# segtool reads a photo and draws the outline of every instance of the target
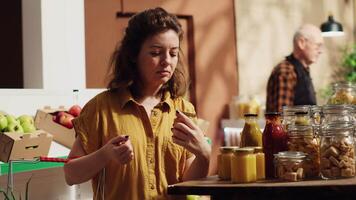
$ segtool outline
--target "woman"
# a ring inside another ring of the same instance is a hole
[[[87,103],[79,117],[73,121],[77,138],[68,157],[79,157],[68,162],[64,167],[66,182],[70,185],[82,183],[91,179],[93,185],[94,199],[167,199],[166,189],[168,185],[183,181],[204,177],[207,176],[211,149],[202,132],[185,113],[195,114],[194,106],[182,97],[186,91],[186,80],[179,54],[183,33],[181,26],[175,16],[167,13],[163,8],[155,8],[141,12],[131,18],[120,46],[113,55],[113,77],[108,86],[109,90],[98,95]]]

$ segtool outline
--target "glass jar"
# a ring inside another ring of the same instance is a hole
[[[304,152],[306,156],[303,168],[304,168],[306,177],[309,178],[314,178],[319,176],[320,170],[320,155],[319,140],[313,132],[313,127],[310,125],[290,125],[288,131],[288,141],[287,143],[288,147],[288,151]]]
[[[275,173],[277,178],[284,181],[299,181],[304,179],[304,171],[303,166],[305,158],[305,154],[302,152],[286,151],[284,152],[278,152],[280,153],[274,155],[275,157],[275,163],[276,169]]]
[[[348,122],[353,122],[353,110],[354,108],[350,105],[325,105],[323,106],[322,107],[322,122],[323,126],[324,126],[331,123]]]
[[[326,125],[322,129],[320,153],[321,155],[321,172],[322,178],[327,179],[353,177],[355,176],[355,168],[354,151],[355,151],[353,134],[354,130],[353,123],[347,122],[342,123],[334,123]]]
[[[280,119],[280,114],[276,112],[270,112],[265,114],[266,122],[266,124],[262,135],[263,143],[263,151],[265,155],[265,165],[266,171],[265,169],[267,179],[274,178],[274,154],[275,154],[282,151],[286,151],[287,149],[287,135],[285,131],[283,129]]]
[[[231,181],[234,183],[242,183],[255,182],[257,178],[256,165],[256,156],[254,153],[254,149],[252,148],[238,148],[233,150],[233,154],[231,162]]]
[[[220,147],[220,153],[218,156],[218,177],[223,180],[230,180],[231,178],[231,159],[233,155],[233,150],[239,147],[229,146],[223,146],[225,147]]]
[[[309,115],[310,110],[310,106],[308,105],[300,105],[296,106],[283,106],[282,117],[283,118],[282,122],[284,130],[288,130],[288,125],[293,124],[294,124],[295,118],[296,118],[295,113],[306,113]]]
[[[256,156],[256,175],[257,180],[261,180],[265,179],[265,156],[263,152],[263,148],[261,147],[254,147],[254,153]]]
[[[320,125],[321,123],[321,119],[320,121],[321,115],[321,107],[316,105],[299,105],[297,106],[283,106],[282,121],[283,126],[284,130],[288,130],[288,125],[298,123],[296,124],[301,123],[305,124],[306,123],[311,124],[314,126]]]
[[[356,105],[356,99],[355,101],[356,93],[356,85],[351,83],[336,83],[334,84],[333,85],[333,93],[331,97],[329,98],[328,103],[329,104],[334,104],[332,105],[339,104],[351,104]]]
[[[262,146],[262,132],[257,122],[257,114],[245,114],[244,116],[245,118],[245,122],[244,127],[241,134],[241,142],[240,147],[255,146]]]

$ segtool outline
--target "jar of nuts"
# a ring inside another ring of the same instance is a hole
[[[354,153],[355,151],[353,134],[354,130],[354,124],[349,122],[345,122],[343,123],[333,123],[325,125],[322,129],[321,142],[320,157],[321,174],[324,179],[336,178],[355,177],[355,164]]]
[[[303,180],[304,176],[304,171],[303,166],[306,155],[302,152],[288,151],[284,151],[274,155],[275,156],[276,176],[279,179],[285,181],[298,181]]]
[[[319,140],[313,132],[313,127],[310,125],[301,125],[295,124],[297,125],[290,125],[288,128],[288,139],[287,141],[288,151],[295,151],[302,152],[306,154],[305,162],[303,167],[305,171],[306,178],[312,178],[319,177],[320,169],[320,157]]]

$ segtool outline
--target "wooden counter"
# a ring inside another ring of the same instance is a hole
[[[211,200],[222,199],[246,199],[250,200],[259,199],[296,199],[300,200],[309,199],[333,199],[337,200],[346,199],[354,199],[356,196],[356,178],[352,178],[333,180],[311,180],[296,182],[281,182],[276,180],[272,181],[263,181],[255,183],[243,184],[233,184],[227,181],[220,181],[217,176],[212,176],[200,180],[183,182],[168,186],[168,194],[175,195],[184,195],[188,194],[205,195],[211,195]]]

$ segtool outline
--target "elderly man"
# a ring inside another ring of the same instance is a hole
[[[274,68],[269,78],[267,86],[267,91],[266,112],[281,112],[283,106],[298,105],[316,105],[316,97],[311,77],[310,78],[309,67],[312,63],[315,63],[322,52],[323,44],[323,40],[320,29],[314,25],[306,24],[299,28],[294,35],[293,42],[293,52]]]

